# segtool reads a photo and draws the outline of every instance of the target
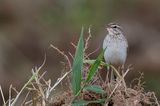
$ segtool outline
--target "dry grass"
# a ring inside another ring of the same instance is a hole
[[[103,86],[101,87],[106,91],[106,95],[97,94],[97,93],[90,91],[86,91],[84,90],[79,98],[83,99],[84,100],[91,101],[104,98],[104,97],[108,98],[105,100],[105,102],[104,106],[160,106],[159,103],[159,102],[156,97],[154,92],[146,92],[144,89],[142,84],[139,84],[140,80],[137,80],[137,84],[132,87],[126,87],[122,81],[123,80],[119,80],[110,82],[106,83],[102,83],[106,81],[100,82],[102,81],[97,81],[97,85]],[[52,106],[61,106],[69,106],[73,97],[71,93],[71,91],[67,91],[69,92],[65,92],[63,96],[61,95],[60,94],[58,98],[59,99],[55,98],[52,104]],[[96,103],[92,103],[87,106],[103,106],[100,104]],[[60,105],[56,105],[58,104],[56,103],[62,104]],[[95,82],[94,83],[95,85]],[[63,100],[63,103],[62,102]]]

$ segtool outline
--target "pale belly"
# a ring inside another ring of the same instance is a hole
[[[106,48],[106,49],[104,53],[104,58],[106,62],[106,63],[114,65],[123,65],[125,63],[127,54],[127,48],[123,47],[110,47]]]

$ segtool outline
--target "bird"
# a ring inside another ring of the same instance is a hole
[[[113,23],[109,23],[106,28],[108,32],[106,35],[105,39],[104,37],[103,46],[103,50],[105,50],[104,53],[104,59],[106,63],[106,64],[110,64],[114,66],[115,67],[119,67],[124,65],[126,60],[127,54],[128,42],[125,36],[124,36],[122,27],[120,25]]]

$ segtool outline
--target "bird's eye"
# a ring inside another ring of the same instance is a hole
[[[114,27],[113,25],[113,28],[117,28],[116,24]]]

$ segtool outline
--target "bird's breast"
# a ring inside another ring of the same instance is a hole
[[[107,49],[105,51],[104,56],[106,63],[108,63],[118,65],[123,65],[125,62],[127,54],[127,47],[124,46],[120,44],[111,44],[113,45],[107,46]]]

